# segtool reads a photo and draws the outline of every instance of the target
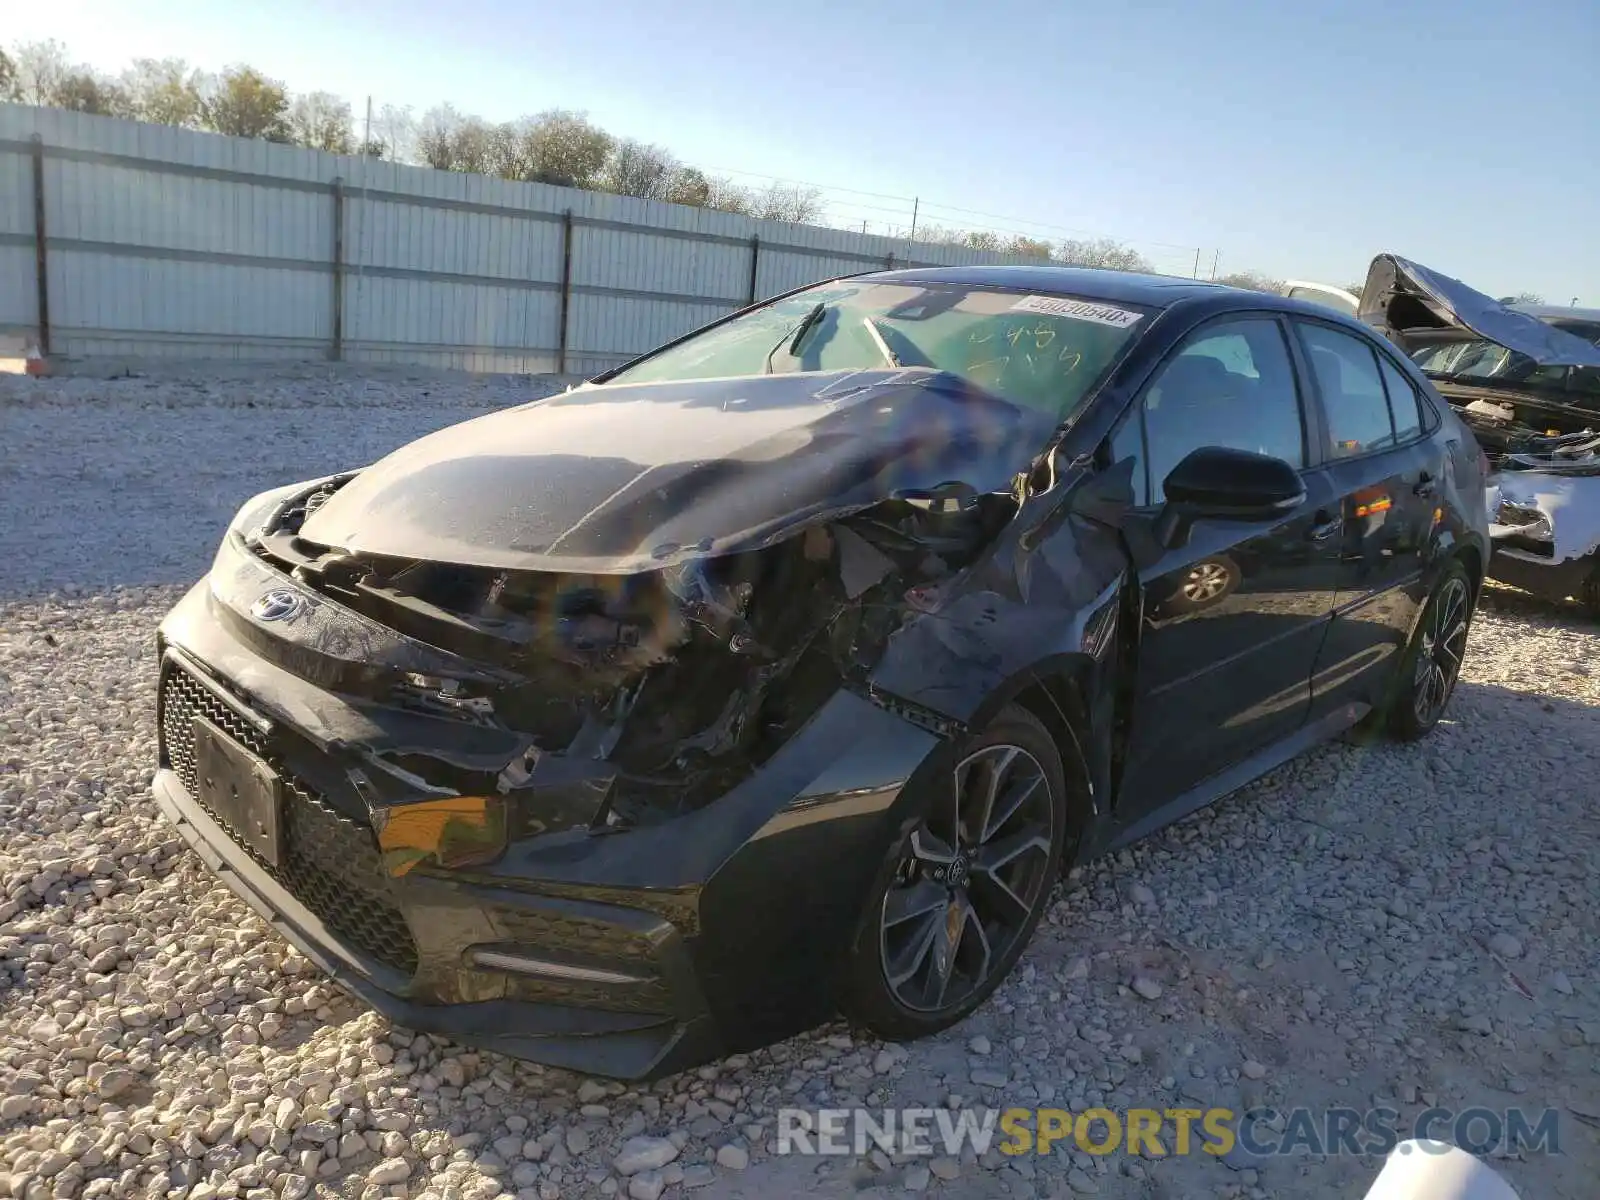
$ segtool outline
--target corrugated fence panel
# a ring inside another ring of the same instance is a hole
[[[642,200],[345,157],[295,147],[0,103],[0,331],[33,332],[37,326],[31,140],[37,134],[44,145],[52,352],[69,356],[105,354],[315,358],[336,355],[366,361],[455,366],[481,370],[596,372],[724,315],[740,306],[817,280],[889,266],[1003,261],[1002,256]],[[562,344],[562,279],[570,248],[566,343]],[[571,243],[565,243],[564,213],[571,216]]]

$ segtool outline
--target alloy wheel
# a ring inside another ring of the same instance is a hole
[[[1222,593],[1227,587],[1229,576],[1228,572],[1222,564],[1212,561],[1206,561],[1198,564],[1191,569],[1181,588],[1182,594],[1187,600],[1198,603],[1213,599]]]
[[[1023,747],[1001,743],[978,749],[955,767],[951,788],[911,837],[908,849],[884,898],[880,927],[881,957],[888,987],[902,1006],[921,1012],[936,1012],[956,1007],[981,988],[1023,935],[1050,885],[1049,865],[1056,832],[1050,782],[1040,761]]]
[[[1426,725],[1438,719],[1448,701],[1462,665],[1468,626],[1468,590],[1465,580],[1452,576],[1439,592],[1420,632],[1420,641],[1413,684],[1413,711],[1419,723]]]

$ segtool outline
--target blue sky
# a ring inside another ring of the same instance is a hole
[[[1110,236],[1136,245],[1162,269],[1190,273],[1199,247],[1203,273],[1243,269],[1341,283],[1359,279],[1373,254],[1387,249],[1425,262],[1495,295],[1524,291],[1600,307],[1600,7],[1592,0],[1293,0],[1031,0],[881,0],[873,5],[839,0],[606,0],[599,2],[348,0],[53,2],[8,8],[4,41],[57,37],[80,59],[113,71],[135,56],[181,56],[208,68],[246,60],[300,90],[320,89],[423,109],[442,101],[496,120],[559,106],[584,110],[612,132],[658,143],[712,173],[737,171],[824,184],[840,218],[907,224],[910,196],[922,198],[922,220],[1058,236]]]

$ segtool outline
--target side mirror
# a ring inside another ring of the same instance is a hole
[[[1248,451],[1213,446],[1198,448],[1183,459],[1164,480],[1166,502],[1157,519],[1156,534],[1168,549],[1184,544],[1195,519],[1213,519],[1257,523],[1273,522],[1290,514],[1304,502],[1306,493],[1298,471],[1286,461]]]

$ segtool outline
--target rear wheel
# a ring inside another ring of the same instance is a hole
[[[1398,671],[1388,706],[1387,725],[1390,734],[1402,740],[1414,740],[1426,734],[1438,723],[1453,693],[1462,664],[1473,610],[1472,585],[1462,564],[1452,561],[1444,570],[1431,595]]]
[[[845,1013],[884,1038],[909,1039],[932,1034],[957,1022],[983,1003],[1012,969],[1037,928],[1058,872],[1069,816],[1062,765],[1051,736],[1027,710],[1012,706],[960,749],[956,767],[931,798],[924,818],[890,853],[871,896],[847,964]]]

